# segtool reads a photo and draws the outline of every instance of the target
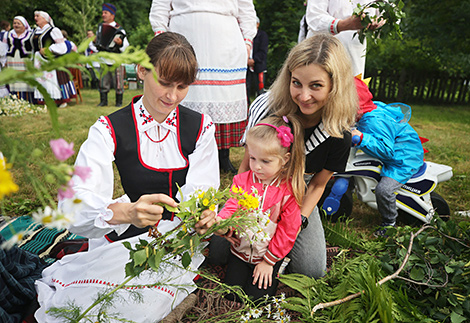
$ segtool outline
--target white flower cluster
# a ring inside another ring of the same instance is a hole
[[[46,206],[43,210],[38,208],[37,212],[33,212],[32,217],[35,222],[40,224],[50,229],[54,228],[58,230],[66,229],[73,223],[74,219],[74,213],[70,213],[66,214],[57,209],[53,209],[49,206]],[[73,203],[80,207],[80,200],[70,199],[69,203]]]
[[[259,201],[259,205],[257,209],[252,212],[250,216],[254,217],[256,220],[256,225],[249,228],[241,228],[239,235],[245,237],[251,244],[258,243],[262,243],[270,240],[271,238],[270,233],[274,234],[275,226],[271,233],[267,228],[269,224],[273,225],[270,219],[270,211],[268,210],[264,212],[262,210],[262,198],[259,194],[257,189],[253,185],[251,188],[252,192],[251,194]]]
[[[286,311],[283,307],[282,304],[286,303],[285,294],[281,294],[281,296],[277,297],[273,296],[271,299],[271,303],[267,303],[269,302],[269,296],[265,294],[265,302],[268,304],[263,307],[251,309],[240,318],[240,322],[248,322],[252,319],[257,319],[264,315],[269,319],[271,319],[279,323],[285,323],[290,322],[291,318],[287,313],[286,315]]]
[[[47,106],[38,105],[34,105],[20,98],[17,98],[16,95],[11,95],[8,97],[0,98],[0,116],[21,116],[25,114],[36,114],[40,113],[47,112]]]

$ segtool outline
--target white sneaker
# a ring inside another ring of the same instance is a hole
[[[68,104],[65,102],[61,104],[60,103],[59,108],[63,108],[67,107]]]

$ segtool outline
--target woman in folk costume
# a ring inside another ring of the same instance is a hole
[[[239,141],[246,124],[247,114],[246,79],[247,62],[252,45],[252,41],[256,34],[256,14],[252,0],[221,0],[217,1],[203,0],[194,1],[182,0],[153,0],[150,15],[150,22],[154,32],[158,34],[168,30],[183,34],[194,47],[199,66],[198,79],[191,86],[187,96],[184,101],[185,106],[195,111],[210,115],[216,124],[216,139],[218,144],[220,168],[225,171],[237,172],[229,160],[229,149],[240,145]]]
[[[180,105],[197,73],[197,62],[191,46],[183,36],[169,32],[153,38],[146,49],[158,77],[157,82],[152,71],[137,65],[138,77],[144,81],[144,96],[136,96],[129,105],[106,117],[101,117],[90,129],[88,138],[80,148],[75,165],[91,167],[91,177],[84,181],[77,177],[73,177],[75,196],[83,202],[79,211],[66,200],[59,201],[59,207],[64,213],[75,213],[75,221],[69,231],[89,238],[89,251],[66,256],[46,269],[42,278],[36,282],[40,307],[35,316],[39,322],[64,322],[59,318],[55,318],[46,311],[53,307],[63,307],[73,302],[84,309],[91,305],[98,294],[109,290],[109,285],[115,286],[125,281],[125,266],[129,259],[129,252],[122,242],[127,241],[133,246],[141,239],[149,240],[148,231],[150,227],[157,226],[159,232],[163,234],[177,226],[181,221],[156,203],[161,202],[175,207],[179,184],[184,198],[188,198],[197,189],[219,188],[214,124],[210,117],[190,110]],[[123,319],[141,323],[159,321],[196,288],[193,281],[196,275],[181,268],[178,268],[163,262],[158,272],[146,270],[132,280],[118,292],[107,312]],[[126,194],[114,199],[113,161],[118,168],[122,186]],[[215,212],[206,209],[198,224],[204,231],[215,222]],[[144,302],[137,302],[130,291],[134,285],[156,284],[148,288],[137,288]],[[195,270],[202,262],[204,257],[197,250],[189,267]],[[97,315],[97,307],[90,314]]]
[[[37,68],[41,67],[42,62],[46,61],[46,49],[49,49],[52,54],[56,56],[67,54],[67,47],[63,36],[61,30],[55,27],[49,14],[43,11],[35,11],[35,21],[38,27],[33,30],[33,34],[31,38],[34,56],[34,63]],[[51,97],[59,107],[66,107],[71,98],[76,98],[76,92],[73,82],[65,71],[44,71],[43,76],[37,80],[45,87]],[[42,94],[36,88],[34,96],[40,103],[44,101]]]
[[[6,66],[19,71],[25,71],[25,63],[27,60],[31,60],[32,46],[30,39],[32,31],[28,22],[23,16],[15,16],[13,22],[13,29],[4,37],[3,42],[8,46]],[[9,83],[10,93],[33,104],[34,102],[34,88],[23,82]]]

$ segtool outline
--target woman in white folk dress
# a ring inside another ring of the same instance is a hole
[[[246,75],[248,59],[254,38],[257,32],[256,23],[256,13],[252,0],[153,0],[149,16],[153,31],[157,34],[168,31],[180,33],[185,36],[194,48],[199,66],[198,77],[196,82],[192,84],[183,104],[194,111],[210,115],[216,125],[216,138],[219,151],[220,170],[237,173],[229,158],[229,148],[240,146],[239,140],[245,128],[247,115]]]

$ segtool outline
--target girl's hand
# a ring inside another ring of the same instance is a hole
[[[253,280],[253,285],[255,285],[258,281],[258,288],[261,289],[263,288],[266,289],[272,285],[272,279],[273,267],[264,260],[262,260],[262,262],[255,266],[255,268],[253,274],[254,279]]]
[[[238,247],[240,245],[241,241],[242,240],[235,235],[233,230],[229,230],[223,237],[231,243],[234,247]]]

